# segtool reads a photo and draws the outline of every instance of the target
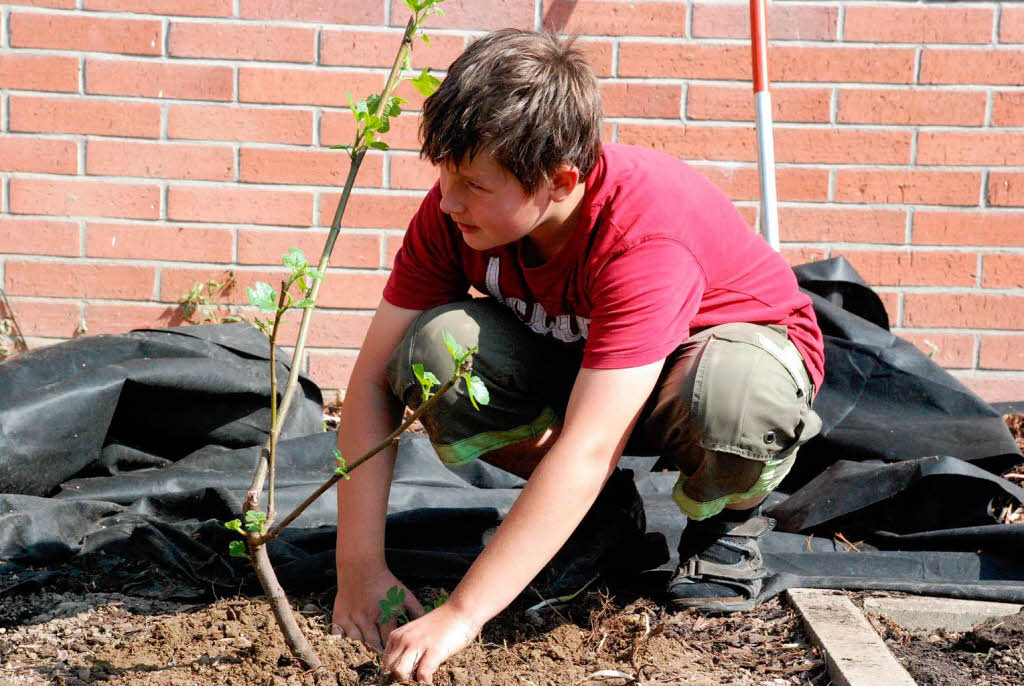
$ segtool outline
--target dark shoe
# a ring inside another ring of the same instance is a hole
[[[609,580],[659,566],[669,559],[667,542],[661,533],[646,533],[646,518],[641,497],[632,478],[632,470],[616,468],[595,502],[571,536],[531,585],[544,599],[557,598],[577,592],[598,575]]]
[[[726,521],[720,518],[688,524],[680,544],[680,566],[668,584],[666,591],[668,603],[679,608],[694,608],[716,612],[746,611],[754,607],[767,574],[758,544],[758,538],[773,528],[776,520],[754,513],[747,521]]]

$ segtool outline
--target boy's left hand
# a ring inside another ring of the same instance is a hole
[[[388,638],[381,664],[383,670],[404,681],[413,679],[430,684],[435,670],[448,658],[469,644],[482,628],[472,618],[447,603],[425,615],[393,631]]]

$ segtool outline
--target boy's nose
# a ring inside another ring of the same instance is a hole
[[[442,193],[439,205],[441,211],[449,215],[459,213],[465,209],[463,204],[457,200],[454,194],[450,192],[446,193],[443,190]]]

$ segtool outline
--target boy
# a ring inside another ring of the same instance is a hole
[[[752,607],[764,574],[756,539],[773,524],[755,508],[788,472],[798,447],[821,427],[810,403],[823,378],[823,343],[809,299],[800,293],[790,268],[748,227],[727,199],[685,164],[666,155],[627,146],[601,145],[601,106],[597,82],[578,50],[550,35],[504,29],[477,40],[452,64],[442,86],[423,106],[422,155],[437,166],[440,178],[413,218],[351,376],[339,446],[344,455],[359,454],[392,429],[404,404],[418,405],[419,388],[410,369],[415,360],[445,379],[452,369],[439,332],[449,329],[463,346],[481,345],[473,367],[489,388],[492,402],[478,413],[470,408],[463,389],[448,394],[423,422],[441,459],[451,466],[481,458],[527,478],[527,485],[494,536],[445,604],[427,615],[407,591],[412,622],[398,629],[377,625],[377,599],[399,581],[387,570],[383,553],[384,518],[395,452],[369,462],[338,489],[338,589],[333,616],[335,630],[385,651],[382,665],[400,677],[429,681],[439,664],[470,642],[484,624],[516,597],[568,539],[609,480],[625,447],[671,458],[681,471],[672,497],[690,520],[680,545],[680,567],[666,591],[672,603],[724,611]],[[469,299],[470,285],[491,298]]]

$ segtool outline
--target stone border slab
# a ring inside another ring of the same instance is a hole
[[[838,591],[794,588],[785,592],[803,617],[806,630],[823,654],[831,677],[837,686],[917,686],[915,682],[893,655],[866,619],[847,597]]]
[[[864,599],[864,610],[872,613],[884,615],[902,627],[910,630],[933,631],[939,629],[957,632],[969,631],[986,619],[1017,614],[1024,605],[1009,603],[913,596],[915,597],[890,597],[868,598]]]

